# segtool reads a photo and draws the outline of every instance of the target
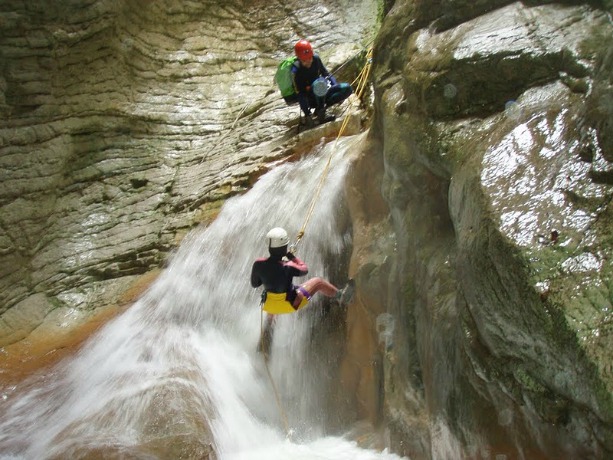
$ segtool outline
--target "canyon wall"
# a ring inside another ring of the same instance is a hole
[[[613,158],[611,148],[613,36],[610,6],[596,2],[456,2],[396,1],[388,12],[375,45],[375,113],[369,139],[349,185],[356,238],[352,268],[360,289],[356,308],[348,314],[348,352],[342,369],[363,412],[373,420],[385,419],[387,442],[412,458],[608,458],[613,454],[612,251]]]
[[[381,431],[381,443],[416,460],[423,458],[607,458],[613,455],[612,256],[613,137],[613,32],[610,2],[410,1],[203,2],[80,0],[52,4],[12,0],[0,4],[0,347],[71,329],[105,306],[126,302],[126,292],[160,267],[188,230],[211,221],[225,199],[248,189],[256,178],[277,163],[298,155],[320,139],[296,136],[298,108],[285,106],[271,80],[278,62],[289,54],[297,37],[309,37],[331,69],[346,63],[347,81],[360,69],[351,57],[360,56],[373,40],[378,17],[386,15],[374,43],[372,125],[346,185],[353,226],[353,249],[349,272],[358,285],[357,296],[338,326],[346,326],[345,347],[340,347],[337,410],[354,421],[366,420]]]

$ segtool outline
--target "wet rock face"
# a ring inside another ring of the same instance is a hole
[[[23,338],[53,311],[65,310],[65,316],[80,318],[84,311],[115,302],[135,277],[160,265],[188,228],[211,219],[225,198],[245,191],[270,163],[283,157],[284,151],[268,144],[272,139],[291,140],[298,112],[285,106],[272,82],[278,61],[291,53],[298,31],[311,39],[331,69],[356,52],[371,35],[377,16],[374,2],[284,2],[284,9],[267,2],[156,2],[96,0],[46,3],[15,0],[2,2],[0,17],[0,346]]]
[[[393,449],[413,458],[584,458],[608,458],[613,451],[611,307],[612,85],[612,24],[598,2],[420,1],[383,1],[387,15],[375,49],[376,111],[370,138],[351,177],[349,198],[354,224],[354,252],[350,267],[359,288],[347,318],[347,353],[340,369],[353,414],[387,426]],[[338,64],[368,40],[376,12],[375,2],[289,1],[280,6],[269,2],[119,2],[108,0],[40,2],[3,1],[0,26],[0,345],[17,341],[51,317],[59,329],[82,318],[83,312],[119,299],[137,276],[159,265],[187,228],[213,217],[224,199],[249,187],[252,180],[285,154],[275,146],[285,142],[297,112],[284,106],[271,82],[278,60],[289,53],[298,32],[313,39],[330,65]],[[179,429],[165,446],[142,444],[134,454],[163,450],[171,455],[209,455],[211,446]]]
[[[575,2],[538,4],[501,2],[447,2],[447,9],[426,14],[425,2],[396,2],[386,18],[375,49],[376,116],[371,133],[382,152],[382,194],[389,207],[389,217],[379,219],[380,230],[396,238],[391,257],[382,262],[371,242],[355,250],[367,264],[356,268],[357,278],[386,270],[389,282],[385,297],[360,304],[371,313],[365,317],[393,320],[393,341],[386,340],[385,328],[371,329],[372,360],[380,363],[385,397],[384,406],[393,446],[414,458],[493,458],[497,455],[531,458],[607,458],[613,455],[613,331],[610,326],[612,307],[611,173],[610,138],[611,57],[613,30],[609,14],[593,5]],[[368,222],[366,232],[378,223]],[[377,155],[377,148],[364,155]]]

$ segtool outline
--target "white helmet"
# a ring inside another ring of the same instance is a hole
[[[285,229],[277,227],[270,230],[266,236],[268,240],[268,244],[269,248],[279,248],[285,246],[289,244],[289,240],[288,235]]]

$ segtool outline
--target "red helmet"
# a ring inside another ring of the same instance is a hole
[[[311,44],[307,40],[301,39],[296,43],[294,48],[296,56],[300,59],[305,58],[311,58],[313,55],[313,50]]]

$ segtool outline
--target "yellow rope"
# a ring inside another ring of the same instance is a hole
[[[333,155],[336,149],[336,145],[340,137],[342,136],[349,121],[349,117],[345,117],[342,124],[327,162],[322,174],[306,215],[305,221],[300,231],[298,232],[295,245],[297,246],[304,235],[307,226],[311,218],[328,173],[332,158]],[[354,82],[358,82],[355,93],[358,99],[360,99],[367,84],[371,66],[372,54],[372,48],[370,48],[367,53],[367,60],[366,64]]]

